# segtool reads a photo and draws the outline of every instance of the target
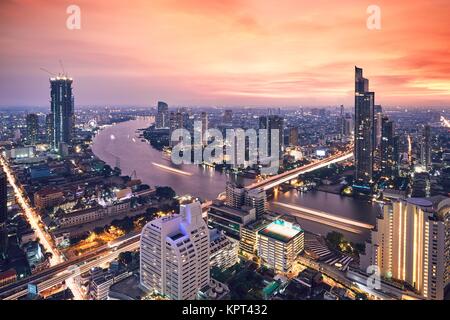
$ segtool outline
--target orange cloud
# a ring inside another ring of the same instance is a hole
[[[60,58],[73,77],[77,104],[154,104],[157,99],[165,99],[172,104],[271,105],[322,105],[353,104],[353,66],[358,65],[364,68],[378,103],[385,105],[450,105],[450,65],[449,56],[450,24],[446,16],[450,6],[448,0],[418,1],[377,1],[382,13],[382,30],[373,31],[366,29],[367,3],[355,0],[331,4],[324,0],[309,1],[287,0],[280,1],[238,0],[171,0],[135,1],[128,3],[121,1],[76,1],[81,9],[82,29],[73,31],[65,28],[67,1],[21,0],[0,2],[0,83],[1,105],[24,105],[47,104],[48,96],[47,75],[39,71],[40,66],[58,71]]]

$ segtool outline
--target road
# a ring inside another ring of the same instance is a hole
[[[14,192],[18,204],[21,208],[26,217],[27,220],[34,231],[41,244],[46,252],[50,252],[52,255],[49,261],[51,267],[64,262],[63,255],[55,248],[51,242],[51,236],[39,226],[39,215],[33,208],[21,185],[17,180],[7,161],[0,155],[0,163],[7,177],[8,181]],[[68,285],[76,299],[82,299],[79,289],[75,284],[69,282]]]
[[[275,201],[271,203],[272,210],[276,212],[294,216],[326,225],[357,234],[361,234],[365,230],[371,230],[374,226],[369,224],[357,221],[350,219],[337,216],[323,211],[312,209],[305,207],[297,205],[293,205]]]
[[[276,175],[264,180],[246,186],[247,190],[259,188],[263,188],[264,190],[268,190],[288,181],[289,181],[298,177],[298,175],[313,171],[327,166],[331,164],[343,161],[353,157],[353,151],[349,150],[344,152],[339,152],[327,158],[320,160],[314,162],[301,167],[290,170],[280,174]]]
[[[14,300],[26,295],[28,283],[32,283],[38,286],[39,291],[46,290],[65,281],[69,281],[73,278],[88,271],[92,268],[97,267],[117,259],[121,252],[132,251],[139,249],[140,239],[140,233],[125,236],[122,240],[115,240],[114,245],[105,245],[93,252],[68,262],[64,262],[44,271],[0,289],[0,298],[4,300]]]

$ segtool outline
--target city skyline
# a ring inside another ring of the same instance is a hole
[[[77,105],[152,105],[159,100],[168,101],[173,105],[205,105],[242,106],[285,105],[294,106],[353,105],[353,92],[350,70],[356,65],[363,66],[378,92],[377,103],[386,106],[449,106],[450,84],[446,43],[448,31],[445,13],[449,5],[445,0],[426,3],[414,1],[405,6],[384,1],[377,3],[381,10],[381,30],[370,30],[366,27],[367,5],[350,1],[344,4],[313,3],[287,1],[275,7],[270,3],[263,5],[254,2],[231,0],[214,3],[197,0],[189,0],[182,3],[153,1],[151,5],[140,2],[131,7],[115,2],[78,2],[81,12],[81,30],[66,29],[66,4],[35,1],[3,2],[0,6],[0,15],[2,23],[1,78],[2,106],[38,106],[48,104],[49,97],[45,94],[49,78],[40,68],[62,72],[59,60],[63,61],[66,70],[75,81],[74,90]],[[27,91],[28,95],[18,95],[18,89]],[[39,15],[34,14],[39,6]],[[39,32],[40,37],[31,36]]]

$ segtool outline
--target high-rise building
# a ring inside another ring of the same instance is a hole
[[[71,145],[74,129],[74,124],[75,120],[74,115],[74,99],[72,93],[72,87],[73,79],[64,76],[62,77],[50,78],[51,90],[51,114],[50,119],[52,122],[51,127],[52,133],[51,144],[54,151],[59,151],[59,146],[61,142]]]
[[[0,167],[0,260],[6,257],[8,245],[8,238],[6,229],[7,215],[7,179],[6,175]]]
[[[373,132],[374,120],[374,92],[369,92],[369,80],[363,77],[363,69],[355,67],[355,128],[354,132],[355,136],[354,150],[355,164],[355,177],[356,183],[366,185],[372,182],[373,166],[374,136]]]
[[[209,257],[210,253],[210,246],[209,233],[206,222],[203,220],[201,206],[199,202],[180,205],[180,213],[150,221],[142,230],[141,238],[140,282],[143,287],[151,292],[155,292],[176,300],[195,299],[199,290],[210,283]]]
[[[28,114],[26,117],[26,136],[27,144],[31,145],[35,145],[36,143],[39,131],[39,127],[38,116],[35,114]]]
[[[345,121],[344,109],[344,105],[341,105],[340,108],[340,114],[339,114],[337,123],[338,125],[338,132],[342,135],[344,135]]]
[[[206,112],[202,112],[201,114],[202,132],[201,131],[202,137],[202,145],[206,145],[207,144],[206,133],[207,129],[208,131],[208,115]]]
[[[50,113],[46,115],[45,122],[46,138],[46,142],[50,145],[52,145],[53,141],[53,115],[54,114]]]
[[[380,168],[383,176],[391,178],[397,176],[397,163],[398,159],[396,156],[396,152],[394,134],[394,125],[393,121],[390,121],[387,116],[383,116],[381,121],[382,123],[382,134],[380,146],[380,154],[381,164]]]
[[[382,217],[377,218],[376,227],[371,233],[371,241],[366,243],[365,254],[361,256],[360,267],[365,272],[369,266],[375,265],[379,268],[381,276],[386,279],[393,279],[407,283],[411,286],[422,296],[427,299],[443,299],[445,286],[449,284],[450,266],[450,201],[449,197],[434,204],[425,198],[410,198],[406,200],[400,199],[384,204]]]
[[[292,127],[290,128],[289,129],[289,145],[292,146],[298,146],[299,144],[299,136],[298,138],[299,132],[297,127]]]
[[[283,272],[287,272],[292,266],[294,261],[297,257],[304,249],[304,231],[297,225],[291,223],[284,220],[278,219],[268,225],[258,232],[258,249],[257,254],[261,259],[263,264],[272,269]]]
[[[245,188],[237,183],[233,181],[227,181],[226,186],[226,198],[225,203],[229,206],[236,208],[239,208],[245,205]]]
[[[261,116],[259,119],[259,129],[264,129],[268,130],[267,139],[267,156],[272,157],[278,157],[278,159],[282,159],[282,153],[284,138],[284,120],[282,116],[276,115],[270,115],[268,116]],[[272,133],[276,134],[271,130],[278,130],[278,150],[272,150]]]
[[[354,132],[354,128],[353,119],[351,115],[347,113],[345,116],[344,121],[344,131],[343,133],[347,138],[353,136]]]
[[[248,190],[243,186],[233,181],[228,181],[226,185],[226,195],[225,204],[231,207],[236,208],[240,208],[246,206],[255,209],[256,217],[258,218],[262,217],[265,213],[267,208],[267,198],[265,190],[261,188],[251,189]]]
[[[420,161],[423,166],[428,170],[431,168],[431,129],[430,125],[426,125],[423,127],[423,131],[421,139],[420,148]]]
[[[381,143],[383,114],[381,105],[374,105],[374,143],[373,145],[375,149],[379,148],[379,147]]]
[[[158,101],[157,109],[156,122],[156,128],[169,128],[169,114],[168,107],[167,103],[160,101]]]
[[[267,208],[267,200],[266,191],[262,188],[258,188],[254,189],[246,190],[245,195],[245,204],[250,207],[255,209],[256,215],[257,218],[261,218],[265,213]]]
[[[170,137],[171,137],[173,132],[178,129],[186,128],[186,123],[185,125],[186,118],[184,113],[180,110],[176,111],[178,112],[170,112],[169,117],[169,127]],[[172,146],[176,144],[176,141],[171,141],[171,138],[170,141],[170,145]]]

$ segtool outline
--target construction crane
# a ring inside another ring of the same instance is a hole
[[[41,70],[53,76],[57,76],[57,74],[54,74],[56,73],[50,71],[46,69],[41,67],[40,70]]]

